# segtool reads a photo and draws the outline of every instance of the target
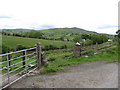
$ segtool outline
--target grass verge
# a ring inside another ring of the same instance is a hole
[[[92,54],[88,54],[89,56],[87,57],[83,56],[78,58],[74,58],[73,56],[73,52],[72,51],[70,52],[64,52],[52,53],[47,55],[47,59],[49,60],[47,64],[41,71],[42,74],[47,74],[51,72],[64,71],[64,66],[69,66],[83,63],[97,61],[105,61],[110,63],[115,62],[119,61],[118,60],[118,56],[117,47],[113,47],[115,48],[109,48],[111,49],[104,50],[101,52],[100,53],[91,55]],[[50,59],[52,58],[53,60]]]

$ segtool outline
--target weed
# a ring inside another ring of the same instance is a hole
[[[54,67],[46,67],[48,68],[44,68],[41,72],[41,74],[45,74],[55,72],[60,71],[64,71],[64,68]]]
[[[46,81],[41,79],[39,80],[35,80],[38,82],[42,82]]]

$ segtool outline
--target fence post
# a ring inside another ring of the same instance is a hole
[[[26,55],[25,51],[23,51],[23,57],[24,55],[23,60],[23,68],[25,68],[25,64],[27,64],[25,62],[26,58],[25,54]]]
[[[7,72],[8,70],[7,74],[8,78],[7,76],[8,80],[8,83],[10,83],[10,75],[9,70],[10,72],[9,63],[9,55],[7,55]]]
[[[11,60],[10,62],[11,57],[9,53],[8,55],[8,59],[9,61],[8,62],[10,67],[11,63]]]
[[[44,65],[46,62],[45,53],[43,51],[41,54],[41,65]]]
[[[36,51],[37,59],[37,68],[40,69],[41,63],[41,48],[40,43],[37,43],[36,47],[37,51],[36,49],[37,53]]]

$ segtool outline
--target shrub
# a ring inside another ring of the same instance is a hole
[[[47,63],[43,65],[45,66],[43,67],[48,67],[48,63]]]
[[[0,49],[2,49],[1,52],[2,50],[2,54],[7,53],[10,51],[10,48],[4,45],[2,45],[1,47],[0,45]]]
[[[17,45],[16,48],[16,50],[20,50],[28,48],[22,45]]]
[[[59,48],[63,49],[66,49],[67,47],[67,45],[64,45]]]
[[[46,51],[51,50],[60,49],[53,45],[46,45],[44,48],[44,50],[48,50]]]
[[[55,59],[56,58],[52,57],[47,60],[49,61],[55,61]]]
[[[92,50],[87,50],[81,55],[93,55],[94,53],[94,51]]]
[[[85,42],[85,46],[92,45],[93,43],[93,41],[89,39],[88,38]]]
[[[111,48],[113,49],[108,49],[107,48],[106,53],[108,53],[112,54],[117,53],[117,48]]]

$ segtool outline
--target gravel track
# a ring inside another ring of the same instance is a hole
[[[69,66],[65,67],[66,71],[64,72],[58,72],[54,74],[56,75],[40,75],[30,76],[26,78],[24,78],[18,81],[9,87],[10,88],[118,88],[118,63],[107,63],[103,61],[99,61],[95,62],[91,62],[77,65],[73,66]]]

